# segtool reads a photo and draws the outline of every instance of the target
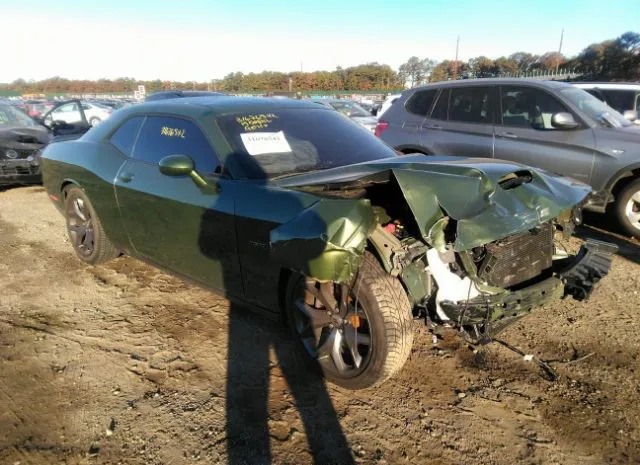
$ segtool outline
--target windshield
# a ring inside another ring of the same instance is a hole
[[[339,112],[344,114],[350,117],[356,117],[371,116],[371,114],[365,110],[359,105],[357,103],[348,101],[341,102],[331,102],[330,104],[333,108]]]
[[[618,112],[604,103],[600,100],[582,89],[573,87],[561,90],[562,94],[591,118],[595,120],[604,127],[625,127],[633,124],[627,120]]]
[[[8,105],[0,105],[0,126],[20,126],[27,127],[36,126],[37,124],[33,119],[20,110],[12,106]]]
[[[320,170],[393,157],[397,154],[388,146],[357,124],[332,111],[321,109],[276,109],[258,113],[254,112],[225,115],[217,118],[218,125],[250,179],[274,178],[303,172]]]

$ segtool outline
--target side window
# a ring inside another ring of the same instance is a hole
[[[116,130],[110,138],[110,142],[124,154],[130,156],[136,140],[140,126],[145,117],[138,116],[127,120]]]
[[[605,99],[603,95],[596,89],[584,89],[585,91],[602,101],[605,101]]]
[[[58,121],[63,121],[69,124],[78,124],[83,122],[83,118],[79,110],[78,104],[75,102],[69,102],[58,107],[51,112],[46,119],[49,121],[55,120]]]
[[[83,103],[82,104],[82,109],[85,110],[90,110],[92,108],[89,104]]]
[[[451,89],[450,103],[449,108],[449,120],[452,121],[476,123],[493,123],[493,119],[492,108],[490,108],[491,87],[462,87]]]
[[[434,100],[437,93],[437,89],[432,89],[434,90],[420,91],[413,94],[409,99],[405,105],[406,110],[413,114],[421,116],[427,116],[430,110]]]
[[[445,89],[441,91],[431,116],[433,119],[446,120],[448,119],[448,113],[449,99],[450,89]]]
[[[220,164],[214,152],[204,134],[193,122],[178,118],[158,116],[148,116],[143,125],[134,149],[134,158],[155,164],[167,155],[187,155],[193,159],[196,170],[203,174],[215,173]]]
[[[56,108],[53,113],[69,113],[78,111],[78,107],[76,103],[75,102],[71,102],[60,106],[60,107]]]
[[[501,89],[502,115],[502,125],[509,126],[527,128],[531,128],[539,130],[556,130],[551,124],[551,119],[553,114],[561,112],[571,112],[553,96],[542,90],[530,87],[504,86]]]
[[[601,91],[605,98],[609,106],[610,106],[622,114],[624,111],[633,109],[633,98],[634,94],[632,91],[618,90],[602,89]]]
[[[635,110],[639,112],[640,114],[640,94],[639,92],[636,96],[635,105]]]

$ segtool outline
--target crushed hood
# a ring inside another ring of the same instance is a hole
[[[541,223],[552,219],[583,201],[592,189],[583,183],[519,164],[497,160],[410,155],[302,174],[281,179],[275,182],[281,187],[299,189],[322,197],[323,193],[375,182],[387,182],[396,180],[413,215],[423,237],[430,245],[439,246],[436,242],[447,219],[457,221],[457,227],[454,247],[456,251],[462,251],[531,229]],[[336,209],[336,214],[344,213],[343,209]]]
[[[50,142],[50,136],[48,130],[42,126],[24,127],[26,126],[0,126],[0,148],[4,149],[23,150],[38,150]]]

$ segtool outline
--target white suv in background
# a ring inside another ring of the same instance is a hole
[[[583,89],[602,101],[623,115],[627,119],[640,125],[640,119],[638,115],[640,112],[640,84],[626,83],[576,83],[575,86]]]

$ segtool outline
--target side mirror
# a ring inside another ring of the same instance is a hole
[[[634,110],[626,110],[625,112],[624,110],[623,117],[626,119],[630,121],[634,121],[638,119],[638,112]]]
[[[163,158],[159,161],[159,169],[162,174],[173,177],[185,176],[188,175],[198,187],[203,188],[207,187],[208,183],[197,172],[193,161],[188,155],[170,155]]]
[[[173,177],[189,175],[194,169],[194,164],[192,159],[185,155],[172,155],[162,158],[159,162],[159,169],[162,174]]]
[[[565,112],[554,113],[551,119],[551,125],[556,128],[561,129],[574,129],[580,126],[578,122],[576,122],[571,113]]]

